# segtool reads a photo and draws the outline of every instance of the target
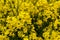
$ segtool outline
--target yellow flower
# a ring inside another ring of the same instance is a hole
[[[47,4],[47,0],[41,0],[42,4]]]
[[[54,31],[52,31],[51,40],[58,40],[60,37],[60,36],[57,31],[52,30]]]
[[[40,37],[37,37],[37,40],[44,40]]]
[[[24,40],[29,40],[27,36],[22,39]]]
[[[30,39],[34,39],[33,40],[37,38],[36,35],[36,33],[32,33],[31,31],[30,38]]]
[[[0,36],[0,40],[4,40],[5,36],[1,35]]]
[[[10,34],[9,33],[9,30],[7,30],[3,33],[6,35]]]
[[[57,35],[57,31],[56,33],[53,29],[52,33],[52,37],[55,38]]]
[[[22,31],[18,31],[18,37],[24,37],[25,36]]]
[[[42,20],[38,20],[37,23],[37,24],[41,25],[42,24]]]
[[[25,32],[26,34],[28,30],[25,26],[23,29],[24,34]]]
[[[57,24],[59,23],[58,20],[59,19],[56,19],[54,24],[54,28],[57,29]]]
[[[8,40],[10,39],[6,36],[0,35],[0,40]]]
[[[43,36],[46,40],[47,39],[49,38],[49,31],[45,32],[44,31]]]

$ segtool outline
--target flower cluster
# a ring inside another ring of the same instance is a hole
[[[0,40],[60,40],[60,0],[0,0]]]

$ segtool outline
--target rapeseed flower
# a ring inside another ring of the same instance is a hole
[[[60,40],[60,0],[0,0],[0,40]]]

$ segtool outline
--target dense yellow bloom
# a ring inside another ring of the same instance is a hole
[[[30,40],[32,40],[33,38],[33,40],[37,38],[36,35],[36,33],[31,33],[30,36]]]
[[[60,40],[60,0],[0,0],[0,40]]]
[[[49,40],[49,32],[45,32],[44,34],[43,32],[43,36],[45,39],[46,40],[48,39]]]
[[[59,22],[57,18],[54,24],[55,29],[57,29],[57,26]]]
[[[18,37],[24,37],[25,36],[22,31],[18,31]]]
[[[0,35],[0,40],[9,40],[9,38],[5,37],[7,36]]]
[[[24,40],[28,40],[28,37],[27,36],[22,39]]]
[[[42,20],[38,20],[37,24],[40,25],[42,24]]]

